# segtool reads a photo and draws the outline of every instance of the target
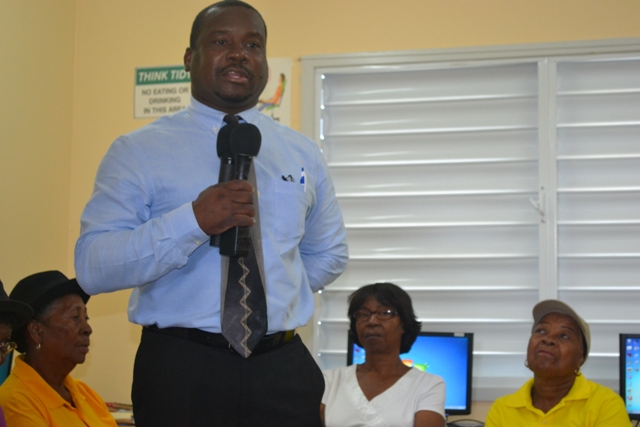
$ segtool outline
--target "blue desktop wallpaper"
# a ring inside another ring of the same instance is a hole
[[[419,336],[409,352],[399,355],[406,365],[440,376],[444,379],[446,386],[446,392],[445,409],[466,409],[467,383],[467,374],[468,368],[467,363],[469,342],[465,337],[445,336]],[[354,344],[352,362],[354,364],[362,364],[365,360],[365,350]]]
[[[623,359],[626,366],[624,369],[626,378],[624,378],[625,396],[627,411],[628,413],[637,415],[640,414],[640,337],[631,337],[626,339]]]

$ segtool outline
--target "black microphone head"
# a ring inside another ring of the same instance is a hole
[[[217,153],[218,157],[223,157],[228,158],[233,157],[233,153],[231,150],[231,134],[234,126],[226,125],[221,127],[218,133],[217,140]]]
[[[261,142],[261,134],[259,130],[255,125],[248,123],[240,123],[235,126],[231,132],[230,145],[231,150],[234,154],[252,157],[256,156],[260,150]]]

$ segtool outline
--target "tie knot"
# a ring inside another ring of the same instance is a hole
[[[224,122],[229,125],[233,125],[238,124],[238,122],[239,118],[237,116],[228,114],[229,115],[225,115],[223,119]]]

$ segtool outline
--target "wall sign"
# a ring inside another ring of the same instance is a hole
[[[190,102],[190,74],[184,70],[184,66],[169,66],[165,67],[135,68],[134,118],[138,119],[159,117],[165,115],[174,113],[188,106]]]
[[[155,67],[141,67],[135,69],[134,114],[134,118],[139,119],[154,118],[174,113],[190,105],[190,95],[191,83],[189,73],[185,71],[183,65]],[[284,125],[290,126],[291,92],[290,82],[292,71],[292,58],[287,58],[268,58],[269,68],[269,79],[265,88],[259,99],[257,106],[258,110]]]

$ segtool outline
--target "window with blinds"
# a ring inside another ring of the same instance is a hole
[[[586,375],[595,379],[613,380],[613,387],[617,390],[618,368],[617,349],[619,332],[640,332],[640,55],[614,57],[604,56],[593,58],[564,58],[556,61],[557,77],[556,81],[557,127],[558,273],[557,296],[576,308],[590,324],[593,338],[592,353],[585,368]]]
[[[424,331],[474,332],[474,400],[490,400],[516,389],[532,374],[523,365],[531,326],[531,308],[541,299],[558,298],[572,305],[592,326],[592,351],[584,369],[586,377],[617,389],[617,337],[619,332],[638,332],[640,321],[640,41],[630,40],[597,44],[562,44],[422,52],[303,57],[303,130],[322,146],[330,168],[349,235],[350,261],[345,273],[317,296],[313,348],[322,369],[346,365],[348,320],[346,316],[348,295],[362,285],[382,281],[394,282],[409,292]]]

